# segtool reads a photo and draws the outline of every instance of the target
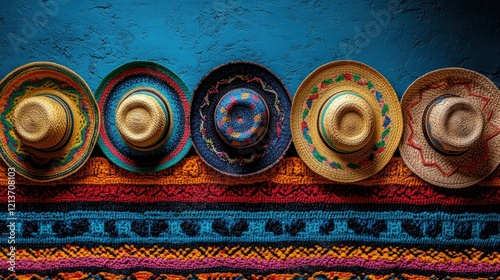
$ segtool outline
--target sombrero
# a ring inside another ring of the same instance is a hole
[[[500,107],[500,92],[493,82],[486,77],[476,72],[460,68],[445,68],[430,72],[419,78],[410,85],[402,97],[401,105],[404,112],[404,128],[403,137],[399,147],[402,158],[407,166],[418,176],[430,183],[438,186],[450,188],[461,188],[470,186],[480,181],[494,171],[500,163],[500,115],[498,111]]]
[[[269,70],[260,65],[247,62],[233,62],[216,67],[202,79],[194,91],[191,115],[191,124],[193,144],[201,159],[210,166],[222,173],[233,176],[246,176],[256,174],[269,168],[275,164],[283,157],[291,142],[291,133],[289,129],[289,116],[291,104],[291,99],[289,93],[281,81]]]
[[[166,169],[181,160],[187,153],[191,146],[189,124],[188,125],[190,93],[184,82],[173,72],[157,63],[144,61],[138,61],[125,64],[108,74],[101,83],[96,91],[96,95],[102,114],[102,121],[98,143],[106,156],[117,165],[127,170],[135,172],[152,172]]]
[[[83,79],[70,69],[54,63],[46,62],[34,62],[22,66],[14,70],[0,81],[0,128],[2,132],[0,138],[0,155],[9,167],[15,168],[17,174],[36,181],[48,181],[60,179],[77,171],[88,159],[96,143],[98,137],[99,117],[98,107],[90,89]]]
[[[398,97],[390,84],[382,75],[372,68],[359,62],[351,61],[337,61],[323,65],[315,70],[301,83],[294,97],[292,106],[291,123],[293,140],[298,153],[302,160],[316,173],[331,180],[341,182],[353,182],[367,178],[381,170],[388,163],[397,147],[402,133],[402,118]]]

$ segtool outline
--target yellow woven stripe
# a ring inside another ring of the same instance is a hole
[[[47,182],[33,182],[21,177],[17,177],[17,184],[44,185],[53,185],[70,182],[74,184],[92,184],[99,185],[120,183],[127,184],[172,184],[176,185],[209,183],[230,185],[249,184],[260,182],[271,182],[285,184],[332,184],[332,182],[316,174],[308,168],[300,158],[290,157],[282,159],[277,165],[262,173],[248,178],[240,179],[222,175],[205,164],[196,155],[183,160],[175,166],[159,172],[140,175],[121,169],[104,158],[95,157],[90,159],[80,170],[63,181]],[[352,184],[369,186],[391,184],[404,184],[408,186],[420,186],[429,185],[412,173],[404,164],[400,158],[392,158],[385,168],[370,178]],[[484,181],[481,185],[489,185],[500,186],[499,170]],[[4,163],[0,161],[0,173],[5,174],[7,168]],[[7,185],[7,176],[0,176],[0,185]]]
[[[320,271],[308,276],[308,279],[321,279],[325,277],[328,279],[349,280],[356,279],[375,279],[379,280],[400,279],[414,280],[435,279],[433,276],[426,276],[415,274],[394,274],[390,273],[385,275],[367,274],[360,275],[349,272],[339,272],[335,271],[325,272]],[[281,280],[296,279],[298,276],[301,279],[306,279],[303,274],[283,273],[284,274],[274,273],[266,275],[260,275],[256,274],[246,277],[242,274],[238,273],[215,272],[213,273],[205,273],[193,275],[199,280],[228,279],[244,279]],[[181,275],[171,274],[164,274],[156,275],[150,272],[142,271],[140,272],[136,272],[130,275],[135,279],[139,280],[154,279],[184,280],[189,278]],[[68,279],[79,280],[88,279],[88,274],[80,271],[79,272],[65,273],[60,273],[54,278],[61,279]],[[104,279],[113,280],[124,279],[128,275],[101,272],[96,274]],[[43,276],[34,274],[27,274],[23,275],[12,275],[15,279],[22,280],[40,280],[47,279]],[[465,280],[474,279],[485,280],[488,278],[474,278],[448,277],[449,280]]]
[[[340,259],[349,259],[353,258],[371,261],[383,260],[390,261],[416,261],[435,264],[449,264],[453,263],[460,264],[468,263],[473,264],[500,264],[500,256],[499,252],[485,253],[474,248],[461,251],[445,250],[440,251],[435,249],[423,250],[412,248],[387,247],[383,248],[364,246],[357,247],[349,246],[326,248],[319,246],[313,248],[295,247],[272,248],[268,247],[208,247],[171,249],[155,246],[148,248],[137,248],[132,245],[126,245],[117,249],[103,246],[88,249],[83,247],[71,246],[62,248],[26,249],[17,250],[16,256],[18,260],[31,260],[38,261],[45,260],[54,261],[64,259],[93,258],[100,258],[118,260],[124,258],[152,258],[186,260],[199,260],[211,258],[224,259],[232,259],[237,258],[259,260],[286,260],[328,257]],[[7,261],[9,251],[5,248],[0,251],[0,259]]]

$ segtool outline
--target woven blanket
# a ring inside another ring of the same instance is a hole
[[[351,184],[336,184],[314,174],[300,159],[293,157],[284,158],[278,165],[259,175],[242,179],[223,176],[209,168],[197,157],[186,158],[174,167],[163,171],[139,176],[116,167],[104,158],[94,157],[78,172],[70,177],[54,183],[35,183],[9,173],[7,166],[0,165],[2,193],[2,214],[0,262],[0,279],[478,279],[494,279],[500,277],[500,176],[497,172],[477,186],[458,190],[443,189],[425,183],[409,171],[399,158],[394,157],[385,168],[370,179]],[[6,191],[10,185],[13,193]]]

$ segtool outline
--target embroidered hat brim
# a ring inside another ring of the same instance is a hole
[[[1,110],[0,117],[1,121],[0,126],[0,155],[7,165],[15,169],[17,174],[36,181],[51,181],[61,179],[74,173],[87,161],[98,139],[99,119],[99,112],[97,104],[90,89],[83,79],[70,69],[55,63],[47,62],[34,62],[22,66],[9,73],[0,83],[0,98]],[[66,137],[64,142],[56,149],[45,151],[39,150],[24,144],[14,130],[13,120],[16,106],[27,99],[48,94],[66,105],[71,111],[67,120],[67,124],[72,130]]]
[[[190,110],[189,105],[191,94],[183,80],[173,72],[165,67],[156,63],[148,61],[135,61],[123,65],[114,70],[105,77],[96,91],[95,95],[102,114],[102,120],[98,144],[108,158],[117,165],[127,170],[135,172],[152,172],[165,169],[177,163],[187,154],[191,147],[190,132],[188,119]],[[117,110],[121,101],[132,92],[138,92],[142,90],[158,94],[155,99],[165,101],[169,114],[168,134],[163,142],[151,149],[142,150],[129,145],[121,135],[116,122]]]
[[[404,113],[404,129],[402,138],[399,148],[403,162],[418,176],[429,183],[439,186],[449,188],[464,188],[478,183],[494,171],[500,163],[500,116],[497,111],[500,106],[500,92],[493,82],[481,74],[471,70],[460,68],[443,68],[428,73],[415,80],[404,93],[401,102],[401,106]],[[429,105],[438,97],[449,95],[463,98],[476,109],[480,111],[484,122],[482,134],[477,142],[466,151],[455,155],[444,154],[430,145],[423,128],[424,113]]]
[[[368,178],[382,169],[390,160],[398,145],[402,131],[402,117],[398,98],[394,90],[386,78],[374,69],[362,63],[354,61],[336,61],[323,65],[316,69],[306,77],[297,90],[292,104],[291,127],[294,144],[301,159],[316,173],[333,181],[344,182],[353,182]],[[346,93],[360,97],[371,107],[373,114],[373,123],[371,136],[363,147],[350,153],[341,152],[332,148],[323,138],[317,121],[323,118],[321,111],[324,105],[335,96]]]
[[[289,117],[291,105],[291,99],[290,94],[278,77],[265,67],[254,63],[246,62],[231,62],[215,68],[202,79],[195,89],[191,109],[191,123],[193,145],[202,160],[217,171],[230,176],[248,176],[257,174],[266,170],[276,164],[285,154],[291,143],[291,135],[289,123]],[[266,104],[260,108],[268,111],[268,116],[264,123],[269,124],[262,136],[258,138],[258,142],[248,146],[237,147],[229,145],[221,136],[221,129],[217,130],[215,113],[220,101],[227,93],[231,92],[237,94],[241,91],[242,96],[259,96],[255,102]],[[248,90],[249,94],[244,92]]]

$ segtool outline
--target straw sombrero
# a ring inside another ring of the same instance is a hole
[[[88,159],[94,147],[98,137],[99,113],[96,102],[89,87],[82,78],[66,67],[51,62],[36,62],[24,65],[9,73],[0,83],[0,128],[2,132],[0,138],[0,155],[9,167],[15,168],[17,174],[36,181],[48,181],[60,179],[77,171]]]
[[[343,182],[353,182],[367,178],[381,170],[391,158],[398,145],[402,131],[402,118],[398,97],[390,84],[382,75],[372,68],[364,64],[353,61],[337,61],[323,65],[312,72],[301,84],[297,90],[292,104],[291,125],[294,144],[300,157],[312,170],[322,176],[334,181]]]
[[[166,169],[181,160],[189,150],[191,146],[188,123],[190,94],[187,87],[179,77],[167,68],[153,62],[138,61],[125,64],[108,74],[101,83],[96,92],[96,96],[102,113],[102,120],[98,144],[109,159],[122,168],[135,172],[151,172]]]
[[[470,186],[480,181],[494,171],[500,163],[500,115],[497,111],[500,107],[500,91],[488,78],[476,72],[460,68],[445,68],[428,73],[414,81],[406,91],[402,98],[401,105],[404,112],[404,128],[403,137],[399,147],[401,156],[405,163],[415,174],[432,184],[443,187],[452,188],[461,188]]]
[[[275,164],[283,157],[291,142],[291,133],[289,129],[289,116],[291,104],[291,99],[288,91],[279,79],[270,71],[262,66],[247,62],[232,62],[215,68],[201,80],[194,92],[191,115],[191,124],[193,144],[200,157],[210,166],[222,173],[233,176],[246,176],[256,174],[269,168]]]

